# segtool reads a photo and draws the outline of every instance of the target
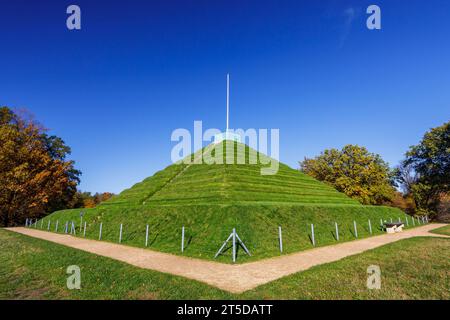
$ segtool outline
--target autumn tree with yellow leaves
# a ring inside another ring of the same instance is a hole
[[[393,175],[388,165],[379,155],[371,153],[365,148],[357,145],[345,145],[342,150],[334,149],[326,150],[316,157],[311,159],[305,158],[300,164],[301,170],[305,173],[332,186],[340,191],[364,204],[377,205],[388,203],[392,200],[395,194],[395,190],[393,186]]]
[[[74,169],[74,162],[65,158],[71,151],[59,137],[47,135],[46,130],[36,122],[14,112],[9,107],[0,107],[0,226],[12,226],[24,223],[26,218],[40,218],[48,212],[69,207],[77,190],[76,187],[79,182],[80,171]]]

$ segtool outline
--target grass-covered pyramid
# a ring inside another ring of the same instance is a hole
[[[59,232],[64,232],[65,221],[74,221],[78,227],[76,236],[83,236],[80,232],[80,212],[84,211],[83,220],[87,222],[86,238],[98,239],[99,225],[103,224],[102,240],[117,242],[119,237],[119,226],[123,224],[123,244],[144,247],[146,227],[148,223],[150,232],[148,248],[181,255],[181,228],[185,225],[185,255],[211,259],[234,227],[251,252],[253,257],[239,256],[240,262],[272,256],[280,254],[278,244],[278,226],[282,227],[284,253],[312,248],[310,237],[311,223],[315,228],[316,246],[336,243],[334,222],[339,224],[340,241],[354,240],[353,221],[357,222],[359,238],[370,236],[367,220],[371,220],[374,234],[381,233],[379,220],[404,220],[405,216],[400,210],[388,207],[363,206],[333,188],[281,163],[275,175],[261,175],[261,168],[268,167],[267,157],[242,144],[223,142],[217,145],[211,145],[189,157],[192,163],[181,162],[169,166],[93,209],[78,209],[55,212],[44,219],[44,228],[51,221],[50,230],[55,231],[55,222],[59,221]],[[208,164],[201,160],[201,154],[217,157],[223,156],[223,164]],[[217,260],[229,262],[231,252],[227,252]],[[234,164],[227,164],[227,155],[234,154]],[[238,155],[244,155],[244,163],[237,165]],[[256,155],[256,165],[251,159]]]

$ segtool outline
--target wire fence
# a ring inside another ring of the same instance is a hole
[[[127,238],[124,238],[124,233],[127,228],[126,224],[122,223],[109,228],[105,238],[104,222],[89,222],[81,217],[80,221],[66,220],[36,219],[26,218],[25,227],[38,229],[50,232],[60,233],[78,237],[94,239],[102,241],[116,242],[120,244],[125,243],[141,247],[151,247],[159,235],[152,234],[152,226],[148,223],[139,228],[133,225]],[[381,219],[377,221],[370,219],[363,223],[353,220],[352,224],[335,222],[327,226],[312,223],[308,224],[307,230],[302,230],[302,235],[307,237],[310,248],[320,245],[321,239],[327,238],[321,245],[333,244],[330,240],[330,234],[334,243],[354,240],[362,237],[366,237],[385,232],[389,227],[397,224],[402,227],[409,228],[429,223],[428,216],[415,217],[405,216],[402,221],[401,217],[395,218]],[[245,236],[242,241],[237,232],[238,228],[233,228],[232,232],[227,239],[222,239],[223,245],[219,248],[209,248],[206,253],[211,253],[219,249],[215,254],[214,259],[225,253],[228,249],[232,249],[232,260],[236,262],[236,248],[240,246],[251,257],[251,251],[245,246]],[[292,247],[293,238],[298,239],[292,236],[292,229],[288,233],[288,242],[284,235],[285,229],[281,224],[275,230],[267,232],[269,242],[273,239],[272,247],[276,247],[280,254],[284,254],[286,242]],[[179,240],[173,238],[171,242],[179,241],[179,251],[182,255],[188,249],[192,239],[192,234],[189,238],[189,229],[182,225],[179,230]],[[257,244],[249,247],[257,249]],[[225,248],[230,240],[230,247]]]

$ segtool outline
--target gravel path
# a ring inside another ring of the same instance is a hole
[[[111,243],[75,237],[68,235],[53,233],[30,228],[19,227],[6,229],[29,236],[49,241],[128,263],[135,266],[194,279],[233,293],[241,293],[282,277],[308,269],[314,266],[339,260],[345,257],[353,255],[390,243],[407,238],[422,236],[443,237],[447,236],[428,233],[433,229],[446,225],[444,224],[430,224],[407,230],[401,233],[380,235],[364,239],[341,243],[259,261],[236,265],[232,265],[179,256],[155,251]]]

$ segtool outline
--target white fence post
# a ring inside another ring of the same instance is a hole
[[[284,252],[283,251],[282,235],[282,231],[281,226],[278,227],[279,235],[279,243],[280,253]]]
[[[87,236],[86,235],[86,226],[87,222],[85,220],[84,224],[83,237]]]
[[[315,239],[314,230],[314,226],[315,225],[311,224],[311,238],[313,246],[315,246]]]
[[[357,230],[356,221],[354,221],[354,227],[355,237],[358,238],[358,234]]]
[[[122,241],[122,236],[123,224],[120,224],[119,240],[119,243],[123,242]]]
[[[99,240],[101,240],[102,236],[102,222],[100,223],[99,232]]]
[[[233,259],[233,263],[237,262],[236,261],[236,233],[235,228],[233,228],[233,232],[232,241],[233,244],[232,249]]]
[[[337,222],[335,222],[335,226],[336,240],[339,241],[339,235],[338,226]]]
[[[372,228],[370,219],[368,220],[369,230],[370,234],[372,234]]]
[[[148,245],[148,238],[149,230],[149,226],[147,223],[146,228],[146,230],[145,243],[146,248]]]
[[[181,251],[183,254],[184,250],[184,240],[185,232],[185,228],[186,227],[182,226],[182,232],[181,247]]]

